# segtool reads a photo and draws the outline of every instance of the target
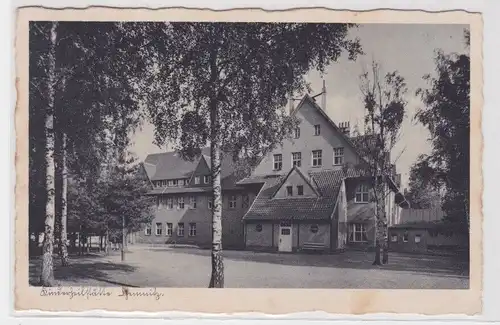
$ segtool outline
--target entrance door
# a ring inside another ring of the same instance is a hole
[[[291,225],[280,225],[279,242],[278,250],[282,252],[291,252],[292,250],[292,229]]]

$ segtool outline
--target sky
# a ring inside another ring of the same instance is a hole
[[[345,55],[328,67],[326,73],[321,77],[317,71],[312,71],[306,76],[312,87],[312,95],[320,93],[324,79],[327,92],[327,113],[335,123],[350,121],[351,129],[357,124],[362,131],[363,125],[364,108],[359,87],[359,76],[365,71],[369,71],[373,59],[380,64],[383,74],[397,70],[400,75],[405,78],[408,88],[406,113],[401,130],[403,134],[391,153],[393,160],[397,159],[396,164],[397,172],[401,173],[403,188],[407,187],[410,168],[416,161],[419,155],[429,153],[431,149],[428,130],[415,120],[414,116],[418,109],[422,107],[422,103],[415,93],[418,88],[427,87],[426,82],[421,78],[426,74],[431,74],[435,72],[435,50],[440,49],[445,53],[462,53],[467,51],[464,40],[464,25],[396,24],[363,24],[349,32],[350,37],[358,37],[365,54],[359,57],[354,61],[349,61]],[[163,152],[167,148],[159,148],[153,144],[154,128],[151,124],[145,122],[141,129],[134,134],[131,139],[133,143],[131,151],[135,153],[140,160],[144,160],[149,153]]]

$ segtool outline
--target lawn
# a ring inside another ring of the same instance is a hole
[[[378,267],[372,266],[372,253],[360,252],[349,252],[329,255],[261,253],[245,251],[224,251],[225,286],[236,288],[347,288],[366,289],[370,288],[405,289],[467,289],[469,285],[468,262],[451,257],[416,255],[390,254],[390,265]],[[82,256],[74,256],[69,267],[61,267],[59,261],[55,261],[55,277],[58,283],[65,286],[115,286],[148,287],[207,287],[210,277],[210,251],[191,248],[156,248],[133,246],[124,263],[120,262],[120,255],[115,253],[109,256],[98,255]],[[39,259],[30,259],[30,283],[35,284],[40,264]]]

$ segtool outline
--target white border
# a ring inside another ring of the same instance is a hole
[[[8,75],[6,71],[11,71],[9,78],[2,78],[3,98],[10,94],[10,100],[0,111],[3,116],[0,120],[4,124],[0,128],[3,152],[9,152],[8,159],[2,159],[3,186],[1,198],[3,207],[10,206],[10,214],[4,213],[0,220],[4,234],[3,238],[10,238],[9,245],[5,239],[0,247],[4,256],[9,256],[10,263],[3,262],[0,288],[2,288],[1,315],[2,324],[65,324],[72,323],[86,324],[90,321],[94,324],[124,323],[129,324],[142,324],[143,320],[137,317],[149,315],[141,313],[130,314],[102,312],[101,316],[114,317],[134,317],[135,319],[76,318],[72,319],[48,318],[48,313],[41,317],[24,317],[17,319],[12,317],[13,309],[13,285],[12,280],[13,252],[13,242],[14,162],[15,142],[13,124],[13,110],[15,106],[13,33],[15,7],[33,5],[42,5],[48,7],[85,7],[91,5],[101,5],[121,7],[164,7],[173,6],[209,8],[217,10],[246,7],[261,8],[271,10],[301,7],[325,7],[339,9],[364,10],[387,8],[413,10],[420,9],[431,11],[462,9],[473,12],[482,12],[484,23],[484,88],[485,104],[483,112],[484,154],[484,195],[483,199],[484,225],[484,255],[485,259],[484,292],[484,308],[482,316],[466,317],[403,315],[344,316],[330,315],[321,312],[297,314],[286,316],[269,316],[253,314],[238,315],[238,321],[233,319],[237,316],[208,315],[181,313],[169,313],[160,315],[169,319],[151,319],[147,321],[155,324],[178,323],[191,324],[195,322],[204,324],[223,323],[255,323],[257,318],[259,324],[266,324],[270,321],[303,324],[308,318],[310,324],[313,319],[345,320],[340,323],[359,323],[350,320],[371,320],[386,323],[388,319],[399,320],[391,323],[400,324],[402,320],[421,320],[414,323],[432,320],[442,321],[454,319],[453,324],[460,324],[459,319],[472,323],[500,320],[500,310],[496,297],[500,291],[500,283],[498,279],[500,272],[499,243],[495,240],[497,236],[495,229],[500,229],[500,218],[496,204],[496,182],[500,180],[498,176],[497,160],[498,142],[500,138],[500,103],[498,99],[498,78],[500,51],[495,45],[499,42],[497,32],[500,28],[499,13],[500,1],[492,0],[449,1],[427,0],[412,1],[394,0],[364,0],[311,1],[303,0],[287,1],[251,0],[220,0],[209,3],[202,0],[164,1],[127,0],[117,1],[66,1],[62,0],[30,1],[13,2],[9,8],[7,1],[0,3],[6,7],[0,10],[2,26],[8,41],[1,52],[4,75]],[[206,320],[184,319],[188,317],[202,317]],[[71,315],[68,313],[60,313],[59,315]],[[444,304],[454,303],[447,300]],[[80,312],[79,316],[86,315]]]

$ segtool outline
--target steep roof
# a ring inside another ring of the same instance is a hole
[[[261,190],[243,219],[247,221],[252,220],[329,220],[336,206],[338,196],[343,179],[343,171],[330,170],[326,171],[312,172],[308,174],[316,183],[321,196],[313,198],[303,198],[299,197],[283,198],[272,198],[277,189],[282,183],[285,176],[267,177],[260,177],[253,182],[264,182]],[[245,182],[250,182],[248,178]]]

